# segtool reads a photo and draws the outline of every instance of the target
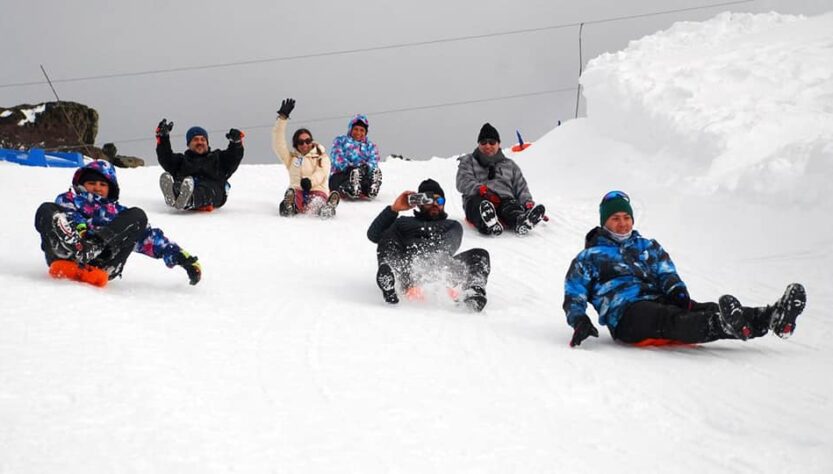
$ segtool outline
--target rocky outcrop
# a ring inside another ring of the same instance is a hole
[[[8,108],[0,107],[0,148],[23,150],[33,148],[41,148],[54,151],[76,151],[95,159],[107,160],[118,166],[142,166],[144,161],[135,157],[123,157],[116,155],[114,145],[109,154],[94,145],[98,130],[98,114],[96,110],[79,103],[63,102],[48,102],[36,105],[24,104]]]

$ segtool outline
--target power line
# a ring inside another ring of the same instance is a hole
[[[582,24],[599,24],[615,21],[626,20],[719,7],[750,3],[757,0],[737,0],[733,1],[698,6],[607,18],[539,27],[498,32],[412,42],[399,43],[377,46],[298,55],[284,56],[212,64],[163,68],[140,71],[94,75],[60,79],[54,79],[52,83],[65,83],[140,76],[234,67],[276,62],[344,55],[440,44],[505,36],[518,35],[580,26]],[[20,87],[45,84],[44,80],[27,82],[0,84],[0,88]]]
[[[435,109],[449,107],[506,100],[569,92],[573,92],[574,88],[570,87],[503,96],[442,103],[419,106],[407,107],[368,112],[366,115],[377,116],[396,113]],[[298,125],[348,119],[354,115],[342,115],[299,120],[293,122]],[[128,143],[155,140],[153,136],[146,137],[121,140],[109,140],[115,143]],[[246,127],[240,127],[244,130],[250,130],[268,128],[272,128],[273,124],[266,125],[254,125]],[[210,130],[209,133],[222,133],[227,130]],[[176,136],[185,136],[183,135],[173,135]]]

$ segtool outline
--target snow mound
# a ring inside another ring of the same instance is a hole
[[[679,22],[666,30],[630,43],[624,51],[599,56],[590,62],[581,79],[587,103],[587,113],[594,127],[605,135],[630,143],[641,151],[655,155],[669,173],[684,176],[694,189],[709,192],[719,189],[767,200],[785,200],[802,204],[816,201],[826,190],[826,184],[833,176],[833,34],[833,13],[810,18],[776,14],[743,14],[726,12],[704,22]]]

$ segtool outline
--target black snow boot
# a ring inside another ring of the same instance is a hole
[[[720,320],[723,331],[727,334],[741,340],[747,340],[752,333],[749,323],[744,315],[741,303],[733,295],[724,295],[719,298],[718,304]]]
[[[387,303],[394,304],[398,303],[399,300],[395,290],[395,276],[393,271],[389,264],[383,263],[378,267],[376,278],[377,284],[382,291],[384,299]]]
[[[161,175],[159,180],[160,188],[163,194],[164,198],[165,204],[170,207],[174,207],[176,202],[175,185],[175,179],[170,173],[166,172]]]
[[[479,206],[479,211],[485,230],[486,234],[497,236],[501,234],[504,230],[502,224],[499,222],[496,210],[493,204],[490,201],[482,200]]]
[[[294,189],[290,187],[285,193],[284,198],[279,205],[279,215],[286,217],[295,215],[297,211],[295,204],[295,193]]]
[[[487,302],[485,288],[478,286],[473,286],[464,292],[463,301],[469,309],[475,312],[479,312],[483,310]]]
[[[772,331],[781,338],[788,338],[793,334],[797,317],[803,312],[806,304],[806,292],[802,284],[796,283],[788,285],[783,295],[774,305],[769,325]]]
[[[521,235],[525,235],[541,221],[545,213],[545,207],[541,204],[540,204],[526,211],[522,215],[518,217],[515,229],[516,234]]]

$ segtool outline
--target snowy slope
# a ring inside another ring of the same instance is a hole
[[[229,204],[213,214],[175,214],[164,208],[157,187],[159,167],[119,171],[123,203],[145,208],[151,222],[203,261],[204,280],[191,288],[184,272],[138,254],[131,257],[123,277],[103,290],[48,278],[31,221],[36,207],[69,186],[70,170],[26,168],[0,163],[0,182],[8,198],[0,228],[0,299],[0,472],[654,472],[830,472],[833,468],[831,381],[830,269],[833,262],[829,199],[771,201],[742,182],[726,187],[724,177],[707,171],[726,151],[718,148],[700,159],[682,152],[702,132],[679,130],[664,146],[669,155],[643,148],[638,139],[625,141],[594,116],[560,126],[517,157],[537,200],[547,204],[551,220],[526,238],[484,238],[467,228],[462,248],[486,247],[494,264],[486,310],[480,315],[463,312],[438,296],[423,304],[386,305],[374,283],[375,253],[364,232],[373,217],[403,189],[412,189],[429,175],[446,187],[450,217],[462,219],[460,199],[453,190],[456,161],[384,162],[385,182],[378,202],[343,203],[334,221],[277,217],[277,202],[287,182],[285,169],[270,165],[243,166],[233,178]],[[709,300],[729,291],[751,306],[773,302],[788,282],[802,281],[808,289],[808,307],[793,338],[784,341],[772,336],[744,343],[724,341],[689,349],[634,349],[614,343],[605,331],[576,350],[566,347],[571,333],[561,310],[563,277],[587,230],[597,223],[599,195],[613,187],[632,195],[638,230],[661,241],[670,252],[695,299]],[[631,76],[612,74],[604,85],[585,84],[591,115],[596,99],[616,104],[614,89]],[[668,47],[713,25],[706,23],[656,35]],[[797,42],[817,18],[776,21]],[[784,193],[823,192],[807,168],[794,168],[811,182],[795,181]],[[670,100],[643,110],[668,116],[685,108]],[[755,71],[765,59],[737,55],[735,69]],[[689,167],[706,186],[699,190],[683,171]],[[628,124],[647,137],[651,123],[636,122]],[[814,102],[830,111],[831,96],[822,94]],[[751,127],[726,131],[726,137],[754,133]],[[751,173],[757,162],[743,162],[742,171]],[[721,72],[718,67],[703,77],[710,82]],[[768,153],[785,148],[779,137]]]

